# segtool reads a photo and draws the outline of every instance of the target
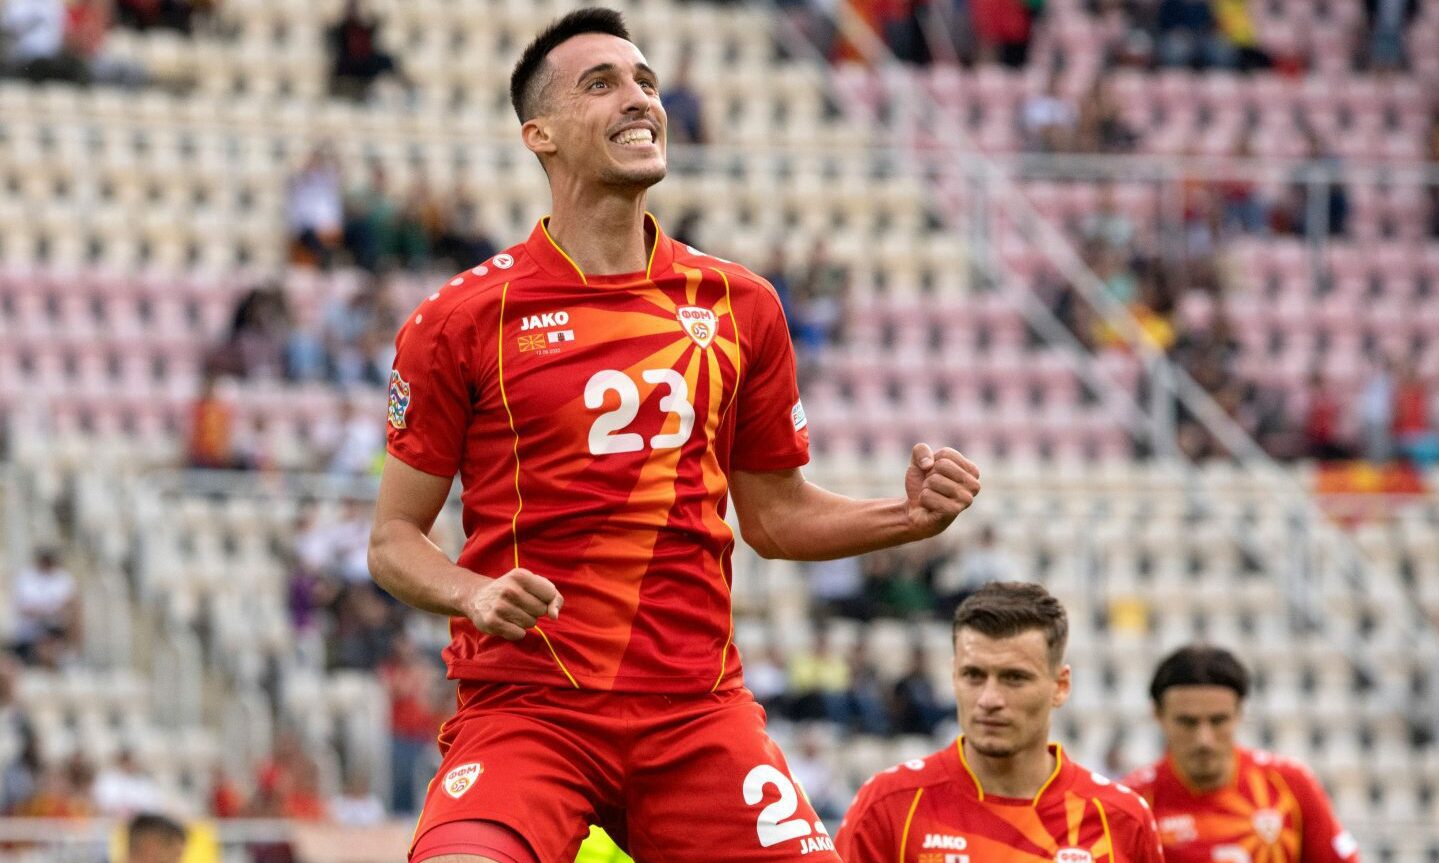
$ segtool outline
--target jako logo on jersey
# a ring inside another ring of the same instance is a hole
[[[1283,815],[1274,809],[1260,809],[1253,814],[1252,823],[1257,835],[1265,844],[1274,845],[1280,837],[1283,827]]]
[[[450,770],[444,777],[443,786],[446,793],[454,799],[458,799],[472,787],[477,779],[483,772],[483,767],[481,763],[467,763]]]
[[[967,837],[943,834],[927,833],[922,848],[927,849],[958,850],[967,850]]]
[[[411,402],[411,389],[409,384],[402,379],[398,369],[393,369],[390,379],[388,390],[388,418],[390,425],[397,429],[406,429],[405,417]]]
[[[514,260],[511,255],[503,253],[495,256],[491,262],[498,268],[503,269],[507,269],[513,266]]]
[[[1058,851],[1054,859],[1056,863],[1093,863],[1093,858],[1090,852],[1076,848],[1065,848]]]
[[[707,348],[713,340],[717,327],[717,316],[713,310],[694,306],[682,306],[677,309],[676,316],[683,329],[701,349]]]
[[[522,321],[521,331],[525,331],[560,326],[568,325],[570,317],[567,311],[556,312],[525,316]]]
[[[809,837],[802,839],[800,852],[802,856],[813,852],[824,851],[834,851],[835,849],[832,839],[829,836],[822,835]]]
[[[1159,819],[1158,825],[1160,833],[1165,836],[1170,843],[1181,843],[1194,841],[1198,839],[1197,825],[1193,814],[1180,814],[1176,815],[1169,815]]]

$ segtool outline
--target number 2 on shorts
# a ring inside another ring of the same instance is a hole
[[[788,840],[804,837],[812,833],[812,826],[802,818],[790,818],[798,809],[798,798],[793,780],[772,765],[762,764],[750,770],[743,781],[743,796],[747,805],[754,806],[763,802],[765,786],[774,785],[779,792],[779,798],[762,809],[759,814],[756,827],[760,845],[767,848]]]

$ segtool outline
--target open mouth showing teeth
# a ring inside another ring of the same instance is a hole
[[[612,140],[621,145],[650,144],[654,143],[655,138],[652,130],[643,128],[637,128],[624,131],[612,136]]]

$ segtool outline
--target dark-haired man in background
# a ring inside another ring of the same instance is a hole
[[[1159,863],[1163,861],[1154,820],[1142,797],[1070,761],[1058,743],[1049,742],[1050,713],[1068,700],[1072,669],[1063,661],[1068,629],[1066,612],[1060,602],[1038,584],[991,581],[961,603],[954,615],[954,687],[962,736],[933,755],[884,770],[863,785],[835,839],[845,863],[952,863],[1000,861],[1011,863]]]
[[[854,555],[936,535],[974,500],[979,470],[953,449],[915,445],[900,498],[854,501],[805,481],[808,435],[785,321],[774,289],[747,269],[668,239],[644,207],[646,191],[666,175],[666,120],[658,80],[615,11],[585,8],[556,21],[525,50],[512,76],[511,95],[526,144],[548,176],[553,207],[527,240],[450,281],[416,309],[400,332],[389,392],[389,444],[371,540],[370,563],[376,580],[404,603],[452,617],[449,674],[459,680],[459,709],[441,731],[442,762],[423,809],[411,854],[412,863],[557,863],[572,859],[590,824],[599,824],[639,860],[838,863],[832,842],[764,728],[764,713],[743,685],[730,603],[732,534],[723,517],[730,496],[745,538],[762,556],[812,560]],[[467,542],[457,564],[426,538],[459,472]]]
[[[1276,863],[1358,863],[1357,844],[1337,821],[1323,789],[1309,770],[1297,761],[1237,746],[1235,733],[1249,685],[1249,673],[1233,654],[1219,647],[1192,645],[1176,650],[1158,665],[1149,691],[1166,743],[1166,755],[1157,763],[1137,770],[1126,781],[1147,799],[1155,811],[1168,863],[1248,863],[1267,860]]]
[[[142,813],[133,817],[128,824],[126,843],[126,863],[179,863],[186,845],[187,833],[181,824],[165,816],[151,813]]]

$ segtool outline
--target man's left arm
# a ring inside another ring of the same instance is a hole
[[[811,561],[847,557],[930,537],[942,532],[962,512],[970,506],[980,490],[979,469],[956,450],[946,447],[935,451],[925,444],[916,444],[904,480],[905,497],[859,500],[834,493],[806,481],[798,468],[772,471],[733,470],[730,479],[730,489],[743,538],[763,557]]]

